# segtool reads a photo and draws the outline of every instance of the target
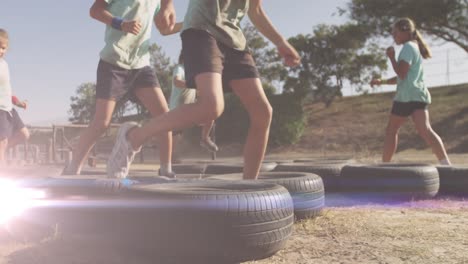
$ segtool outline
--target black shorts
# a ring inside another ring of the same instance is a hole
[[[202,73],[212,72],[222,74],[223,88],[225,92],[231,91],[229,83],[233,80],[238,80],[252,78],[259,78],[259,73],[252,55],[247,51],[242,51],[231,48],[222,43],[217,41],[211,34],[204,30],[194,29],[187,29],[181,34],[182,42],[182,52],[184,59],[185,74],[188,87],[196,88],[195,77]]]
[[[101,60],[100,59],[97,71],[96,94],[97,99],[113,100],[118,101],[129,94],[132,98],[134,90],[142,88],[151,88],[160,87],[159,81],[156,76],[154,69],[149,66],[139,69],[128,70]]]
[[[423,102],[418,102],[414,101],[410,102],[402,102],[394,101],[393,104],[391,112],[394,116],[395,115],[403,117],[408,117],[414,113],[414,111],[419,110],[425,110],[428,108],[428,104]]]
[[[25,126],[19,115],[15,109],[12,109],[10,112],[2,110],[0,110],[0,140],[3,140],[9,138],[15,133],[19,131],[23,128],[25,127]]]

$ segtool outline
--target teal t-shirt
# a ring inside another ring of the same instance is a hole
[[[160,8],[160,0],[105,0],[108,4],[108,11],[114,16],[121,17],[125,20],[139,20],[142,25],[140,33],[136,35],[117,30],[107,25],[105,33],[105,46],[100,54],[101,59],[111,64],[127,69],[138,69],[150,65],[150,56],[149,52],[151,33],[154,17]]]
[[[211,34],[216,40],[232,48],[239,50],[246,50],[246,40],[240,26],[240,22],[248,11],[249,7],[249,0],[190,0],[189,5],[184,20],[183,31],[191,28],[205,30]]]
[[[169,106],[170,110],[172,110],[183,104],[186,104],[195,102],[196,94],[196,89],[192,89],[175,86],[177,85],[174,82],[174,78],[177,78],[176,77],[181,80],[185,80],[185,73],[184,66],[179,64],[178,64],[173,71],[172,88],[169,102]]]
[[[418,47],[417,43],[410,41],[404,44],[402,49],[398,57],[398,62],[403,61],[407,62],[410,66],[407,76],[404,80],[398,78],[397,83],[397,92],[394,100],[400,102],[422,102],[430,104],[431,102],[431,96],[424,82],[424,72],[422,64],[423,59]]]

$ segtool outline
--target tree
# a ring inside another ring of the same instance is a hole
[[[76,95],[71,97],[71,101],[69,113],[71,116],[68,120],[73,123],[84,124],[89,123],[92,119],[95,112],[95,103],[96,83],[83,83],[78,87],[76,91]],[[112,120],[116,122],[120,121],[123,116],[128,109],[129,105],[125,98],[117,103],[114,111]]]
[[[368,33],[358,26],[353,24],[347,24],[336,26],[320,25],[315,28],[313,35],[299,35],[290,39],[290,41],[300,54],[302,61],[301,66],[297,68],[291,69],[292,77],[287,78],[285,86],[286,91],[296,93],[298,97],[302,98],[309,94],[316,100],[324,102],[327,107],[331,104],[335,97],[343,95],[341,91],[346,81],[352,86],[360,86],[368,81],[379,72],[387,68],[386,59],[383,52],[378,52],[378,47],[375,43],[368,42]]]
[[[96,87],[95,83],[83,83],[77,88],[75,96],[71,96],[71,101],[69,113],[71,116],[69,119],[70,122],[83,124],[90,122],[95,111],[95,91]]]
[[[244,34],[247,40],[247,45],[250,49],[250,51],[255,61],[261,77],[263,86],[266,90],[272,92],[282,90],[282,81],[287,74],[287,70],[283,65],[277,53],[276,49],[272,47],[269,43],[258,31],[255,27],[248,23],[243,28]]]
[[[392,25],[396,18],[403,17],[409,17],[414,20],[417,28],[429,35],[454,43],[463,49],[468,53],[468,0],[352,0],[348,4],[347,9],[342,9],[341,13],[347,15],[374,36],[388,36]]]

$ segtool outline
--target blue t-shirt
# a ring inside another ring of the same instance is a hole
[[[431,102],[431,96],[424,82],[424,72],[422,64],[423,58],[419,50],[417,43],[410,41],[404,44],[402,49],[398,57],[398,62],[403,61],[407,62],[410,66],[407,76],[404,80],[398,78],[397,83],[397,92],[394,100],[400,102],[422,102],[430,104]]]

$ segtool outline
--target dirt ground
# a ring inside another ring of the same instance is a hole
[[[354,205],[326,207],[322,215],[314,219],[295,223],[293,234],[288,241],[286,247],[270,258],[246,263],[251,264],[276,264],[285,263],[291,264],[366,263],[387,263],[391,264],[406,263],[442,264],[458,263],[468,263],[468,198],[440,197],[432,200],[418,201],[390,205],[380,204]],[[67,245],[62,245],[59,238],[48,238],[39,242],[23,241],[1,238],[5,233],[0,232],[0,263],[25,264],[66,264],[70,263],[85,264],[103,263],[108,264],[139,263],[160,263],[156,261],[124,258],[101,243],[84,243],[80,249]],[[434,158],[426,154],[422,156],[417,153],[401,153],[395,159],[401,161],[412,161],[433,162]],[[466,155],[452,156],[454,163],[461,164],[468,160]],[[300,154],[273,156],[270,158],[297,158]],[[367,158],[361,162],[376,161],[378,157]],[[327,200],[340,198],[327,196]],[[59,245],[61,250],[57,251]]]

